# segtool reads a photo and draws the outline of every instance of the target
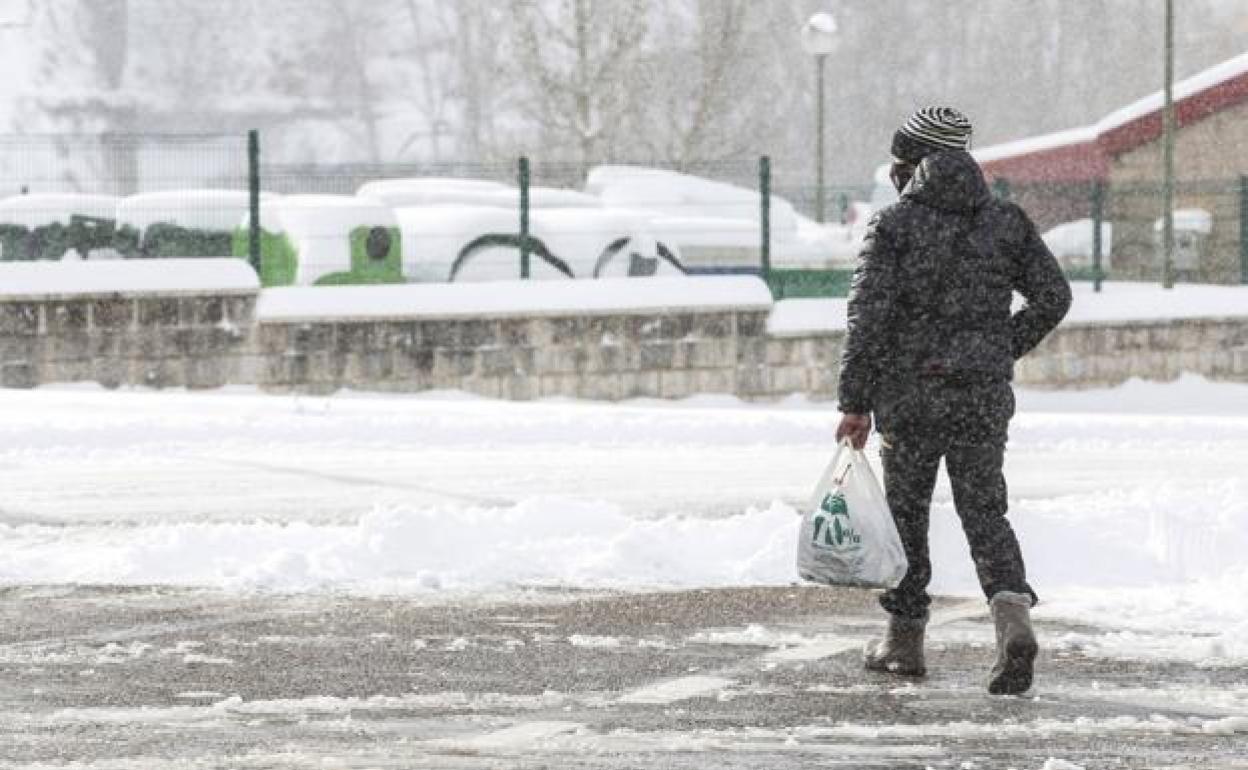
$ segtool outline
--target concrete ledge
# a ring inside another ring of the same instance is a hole
[[[24,277],[0,292],[0,386],[21,387],[68,381],[206,388],[249,383],[273,390],[327,393],[342,388],[384,391],[455,389],[514,400],[556,396],[614,400],[639,396],[678,398],[701,392],[731,393],[749,399],[774,399],[797,393],[833,400],[844,338],[828,300],[773,302],[763,282],[751,277],[668,278],[554,282],[304,288],[257,291],[254,274],[244,262],[231,259],[79,264],[0,264],[0,276]],[[1014,368],[1018,384],[1064,388],[1112,386],[1131,378],[1167,380],[1188,372],[1213,378],[1248,381],[1248,317],[1215,317],[1216,302],[1205,317],[1074,321],[1063,325]],[[145,288],[114,291],[129,281]],[[55,274],[68,278],[68,286],[52,283]]]
[[[260,289],[258,277],[248,263],[238,258],[171,259],[140,260],[0,262],[0,301],[39,300],[63,300],[126,295],[123,299],[130,299],[132,295],[194,296],[255,295]]]
[[[261,292],[257,313],[261,323],[290,323],[432,319],[533,318],[725,311],[769,311],[773,304],[769,289],[760,278],[748,276],[603,279],[575,281],[518,281],[465,284],[413,284],[377,286],[275,288]]]

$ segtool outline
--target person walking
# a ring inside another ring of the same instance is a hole
[[[1019,542],[1007,518],[1007,489],[1002,467],[1008,424],[1016,409],[1011,384],[1014,362],[1038,344],[1065,317],[1071,302],[1070,285],[1027,214],[1017,205],[992,196],[980,168],[968,151],[973,126],[960,111],[947,107],[929,107],[916,111],[893,136],[891,177],[901,196],[898,202],[879,211],[870,224],[848,301],[848,329],[840,367],[838,441],[847,438],[858,448],[865,446],[874,422],[880,436],[886,495],[910,565],[901,583],[879,598],[890,619],[883,639],[868,646],[864,664],[871,670],[921,677],[926,673],[923,645],[930,604],[929,509],[940,462],[944,458],[956,507],[996,629],[997,656],[986,685],[993,694],[1018,694],[1030,689],[1038,647],[1028,612],[1039,599],[1027,580]],[[1012,313],[1013,292],[1021,294],[1026,304]]]

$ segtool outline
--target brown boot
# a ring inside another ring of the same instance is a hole
[[[887,630],[883,639],[867,645],[864,658],[865,666],[868,670],[904,676],[923,677],[926,673],[923,649],[925,630],[928,618],[926,614],[921,618],[907,618],[890,614]]]
[[[996,629],[997,645],[997,659],[992,669],[988,683],[988,691],[993,694],[1022,694],[1031,687],[1033,679],[1033,665],[1039,648],[1030,622],[1029,611],[1033,598],[1028,594],[1000,592],[991,597],[990,608]]]

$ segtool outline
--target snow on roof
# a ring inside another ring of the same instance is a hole
[[[1100,133],[1098,127],[1094,125],[1086,127],[1062,131],[1008,142],[973,151],[972,154],[981,164],[1001,159],[1031,154],[1047,150],[1095,141]]]
[[[994,145],[975,151],[974,156],[982,163],[1095,141],[1110,132],[1162,110],[1164,106],[1164,91],[1159,90],[1110,113],[1096,123],[1086,126]],[[1173,87],[1173,99],[1177,107],[1178,103],[1231,80],[1248,74],[1248,53],[1244,53],[1178,82]]]
[[[235,258],[170,259],[137,260],[0,262],[0,296],[7,300],[124,293],[161,294],[249,294],[259,290],[259,281],[253,269],[243,260]]]
[[[1173,89],[1173,98],[1175,102],[1185,99],[1224,82],[1248,73],[1248,53],[1244,53],[1176,83]],[[1096,124],[1100,134],[1162,109],[1164,105],[1164,92],[1159,90],[1110,114]]]
[[[146,193],[126,197],[117,204],[118,226],[127,225],[142,230],[156,223],[166,223],[188,228],[218,231],[232,231],[238,228],[249,211],[250,199],[248,191],[212,189],[182,190]],[[270,202],[278,197],[267,193],[261,193],[262,202]]]
[[[773,305],[770,291],[761,279],[750,276],[678,277],[600,279],[581,281],[518,281],[510,282],[321,287],[293,287],[266,289],[261,293],[256,315],[261,321],[271,323],[294,323],[325,320],[354,320],[588,315],[649,313],[659,311],[768,310]]]
[[[49,193],[20,195],[0,200],[0,224],[20,225],[31,229],[56,223],[68,224],[72,216],[79,215],[114,220],[119,197],[104,195],[64,194]]]

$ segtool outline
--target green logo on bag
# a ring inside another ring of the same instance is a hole
[[[840,551],[853,551],[862,548],[861,537],[851,524],[848,507],[843,495],[838,492],[826,495],[820,506],[820,510],[813,518],[814,527],[813,544],[820,548],[828,548]]]

